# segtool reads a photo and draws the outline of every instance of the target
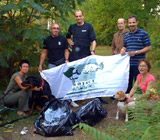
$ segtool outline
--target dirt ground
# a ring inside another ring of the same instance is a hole
[[[34,125],[30,125],[26,127],[28,127],[28,131],[26,135],[21,135],[20,133],[24,126],[25,127],[27,126],[24,124],[22,124],[16,127],[14,127],[11,129],[11,133],[9,130],[7,133],[7,130],[3,128],[0,128],[0,140],[54,140],[62,140],[60,139],[67,140],[86,140],[90,139],[87,133],[85,133],[79,129],[78,128],[74,130],[73,131],[74,135],[72,136],[68,136],[50,137],[46,137],[36,134],[33,133],[34,127]],[[124,116],[122,115],[120,116],[120,120],[115,120],[116,113],[116,109],[117,101],[107,98],[109,104],[102,104],[105,109],[106,109],[108,113],[106,117],[100,122],[93,127],[97,128],[101,127],[102,129],[106,127],[108,126],[106,125],[112,122],[113,123],[124,122]],[[81,106],[85,105],[90,100],[86,100],[82,101],[78,101],[78,104]],[[72,108],[73,111],[76,108]]]

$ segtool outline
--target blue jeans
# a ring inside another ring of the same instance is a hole
[[[48,69],[50,69],[56,67],[56,65],[52,64],[48,64]]]
[[[137,75],[139,74],[138,65],[136,66],[132,66],[130,65],[129,75],[129,79],[128,88],[126,92],[127,93],[129,93],[133,86],[133,81],[136,81]]]

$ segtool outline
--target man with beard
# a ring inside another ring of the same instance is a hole
[[[139,73],[138,68],[138,61],[141,59],[145,58],[147,51],[148,53],[151,49],[151,45],[149,37],[147,32],[137,27],[138,25],[137,17],[134,15],[132,15],[128,17],[128,24],[130,31],[131,32],[126,33],[124,37],[124,46],[121,50],[121,55],[125,55],[126,52],[128,52],[128,54],[130,57],[130,63],[129,80],[128,88],[126,92],[127,93],[129,93],[133,85],[133,80],[136,81],[136,78]]]

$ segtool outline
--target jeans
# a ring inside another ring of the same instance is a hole
[[[48,69],[50,69],[56,67],[56,65],[52,64],[48,64]]]

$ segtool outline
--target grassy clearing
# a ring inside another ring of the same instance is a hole
[[[110,121],[104,121],[101,123],[95,126],[96,129],[102,131],[107,134],[111,136],[118,137],[120,135],[118,129],[119,128],[124,125],[124,121],[115,121],[114,119]],[[21,126],[29,126],[33,124],[35,120],[39,115],[39,114],[40,113],[35,111],[36,115],[23,120],[18,121],[14,123],[14,128]],[[96,49],[96,55],[108,56],[111,55],[111,47],[105,46],[98,46]],[[156,80],[156,83],[155,88],[159,90],[160,90],[160,79],[159,68],[155,67],[154,66],[151,70],[151,73],[155,76]],[[4,118],[6,121],[15,119],[17,118],[16,111],[10,111],[8,112],[0,115],[4,115]],[[77,138],[77,140],[88,140],[93,139],[91,136],[82,131],[82,133],[81,137]],[[3,92],[5,88],[3,87],[0,88],[0,93],[2,93]],[[6,130],[5,126],[4,128],[1,128],[0,131],[2,131]]]
[[[100,46],[96,47],[96,49],[95,54],[98,55],[107,56],[111,55],[111,47],[109,46]]]

